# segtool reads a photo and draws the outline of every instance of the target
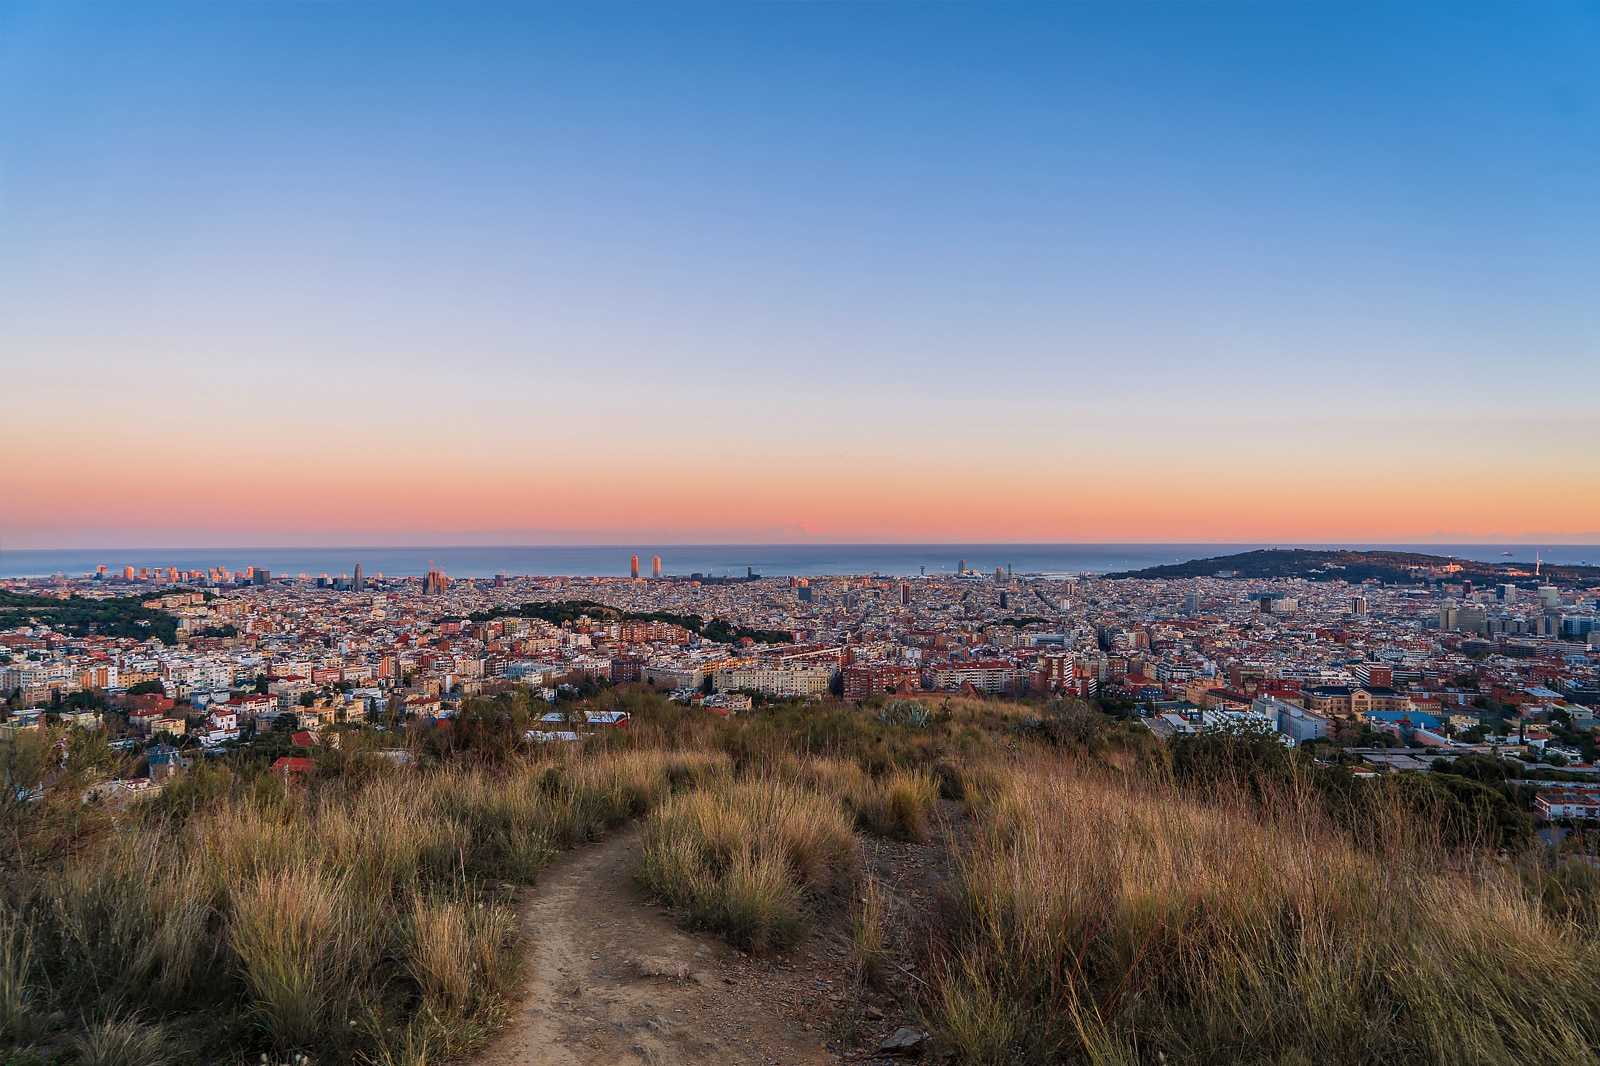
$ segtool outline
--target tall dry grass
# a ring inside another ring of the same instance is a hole
[[[861,878],[851,910],[851,943],[857,978],[863,985],[876,986],[881,984],[886,974],[887,957],[885,924],[887,920],[885,891],[876,878],[871,875]]]
[[[920,770],[895,770],[868,781],[848,796],[859,827],[880,836],[901,841],[922,841],[928,837],[928,824],[937,807],[939,788],[937,781],[927,772]]]
[[[682,911],[687,923],[716,931],[735,944],[758,951],[788,949],[806,933],[811,917],[838,893],[848,889],[857,861],[856,840],[838,799],[789,780],[764,776],[675,796],[663,803],[647,822],[637,875],[643,886]]]
[[[0,1023],[13,1043],[49,1035],[42,1019],[59,1010],[80,1033],[73,1055],[111,1062],[125,1050],[162,1042],[178,1058],[234,1058],[305,1051],[323,1060],[411,1061],[460,1053],[501,1022],[516,973],[515,923],[503,882],[530,882],[558,850],[647,812],[678,789],[727,777],[730,760],[716,753],[641,750],[540,752],[515,764],[388,770],[329,781],[287,796],[245,784],[186,806],[182,818],[167,817],[159,805],[129,813],[118,834],[52,868],[12,872],[0,901]]]
[[[934,947],[928,1012],[967,1062],[1211,1063],[1264,1062],[1593,1063],[1600,1043],[1600,950],[1592,933],[1551,916],[1512,867],[1488,857],[1443,850],[1422,827],[1395,824],[1384,849],[1360,849],[1314,805],[1289,798],[1267,808],[1243,798],[1199,797],[1151,780],[1131,781],[1056,758],[1017,764],[968,789],[979,826],[975,840],[959,856],[959,877],[946,934]]]

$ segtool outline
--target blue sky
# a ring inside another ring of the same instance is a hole
[[[686,537],[782,530],[939,536],[938,516],[915,511],[912,488],[838,490],[841,479],[936,473],[1012,489],[1042,485],[1050,496],[1016,517],[1017,539],[1160,538],[1185,531],[1126,494],[1167,494],[1203,534],[1256,540],[1290,527],[1228,523],[1286,502],[1269,484],[1304,480],[1291,527],[1334,537],[1363,529],[1313,529],[1318,498],[1360,485],[1419,512],[1370,525],[1372,537],[1600,529],[1592,467],[1549,451],[1550,438],[1594,441],[1600,416],[1600,5],[1073,5],[11,4],[0,7],[0,352],[10,392],[0,535],[44,542],[165,528],[131,495],[124,524],[63,506],[63,485],[173,481],[230,530],[251,518],[229,510],[239,482],[274,485],[331,532],[425,520],[437,529],[681,529]],[[730,475],[767,486],[733,509],[687,513],[643,489],[633,512],[597,495],[579,469],[651,475],[664,438],[721,455]],[[222,412],[251,392],[273,400],[271,448],[156,449],[138,466],[124,452],[152,409]],[[329,472],[379,484],[399,467],[459,486],[461,506],[436,516],[381,512],[296,488]],[[66,396],[87,415],[68,441],[55,429]],[[1471,486],[1491,488],[1513,513],[1484,516]],[[474,474],[450,453],[464,437],[481,442]],[[1483,473],[1478,482],[1434,478],[1459,463]],[[1004,525],[947,532],[1006,538]]]

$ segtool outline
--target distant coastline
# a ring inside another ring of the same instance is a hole
[[[645,573],[652,555],[661,555],[664,574],[743,575],[748,569],[768,577],[862,574],[949,576],[964,564],[970,570],[988,572],[1009,567],[1016,573],[1060,575],[1138,571],[1276,547],[1313,549],[1411,552],[1488,563],[1533,563],[1536,553],[1549,564],[1600,564],[1600,545],[1482,543],[1450,545],[1306,543],[1200,544],[1155,543],[1099,544],[633,544],[554,546],[325,547],[321,548],[141,548],[0,550],[0,577],[80,576],[103,564],[116,572],[125,566],[199,568],[222,565],[238,571],[253,565],[280,575],[351,573],[358,562],[369,575],[421,576],[432,562],[455,577],[491,577],[497,574],[579,577],[621,577],[629,575],[630,556],[639,555]]]

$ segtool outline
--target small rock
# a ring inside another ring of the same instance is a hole
[[[890,1036],[885,1038],[880,1045],[879,1051],[888,1054],[914,1054],[918,1052],[929,1034],[906,1027],[901,1027]]]
[[[688,977],[689,969],[686,963],[667,958],[654,956],[638,956],[629,960],[627,964],[641,977],[663,976],[681,979]]]

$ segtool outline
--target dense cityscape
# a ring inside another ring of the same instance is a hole
[[[420,577],[282,575],[259,570],[127,568],[3,583],[12,595],[127,602],[170,622],[170,634],[110,633],[104,625],[37,622],[8,600],[9,627],[1,635],[6,734],[59,724],[106,731],[119,746],[158,753],[125,788],[146,791],[190,763],[190,754],[224,754],[264,731],[289,728],[305,747],[362,724],[401,731],[446,727],[464,698],[521,689],[550,702],[586,682],[647,685],[708,713],[736,714],[773,700],[981,693],[1022,699],[1081,698],[1133,717],[1161,736],[1251,725],[1371,773],[1424,768],[1439,754],[1490,753],[1578,773],[1597,772],[1596,588],[1549,584],[1533,573],[1478,589],[1444,559],[1397,584],[1320,579],[1050,577],[969,570],[961,559],[955,576],[844,575],[828,578],[664,576],[657,556],[642,576],[635,556],[631,578],[506,576],[456,580],[435,569]],[[1567,817],[1589,794],[1581,783],[1548,787],[1539,807],[1549,818]],[[555,710],[540,724],[564,739],[611,723],[577,723]]]

